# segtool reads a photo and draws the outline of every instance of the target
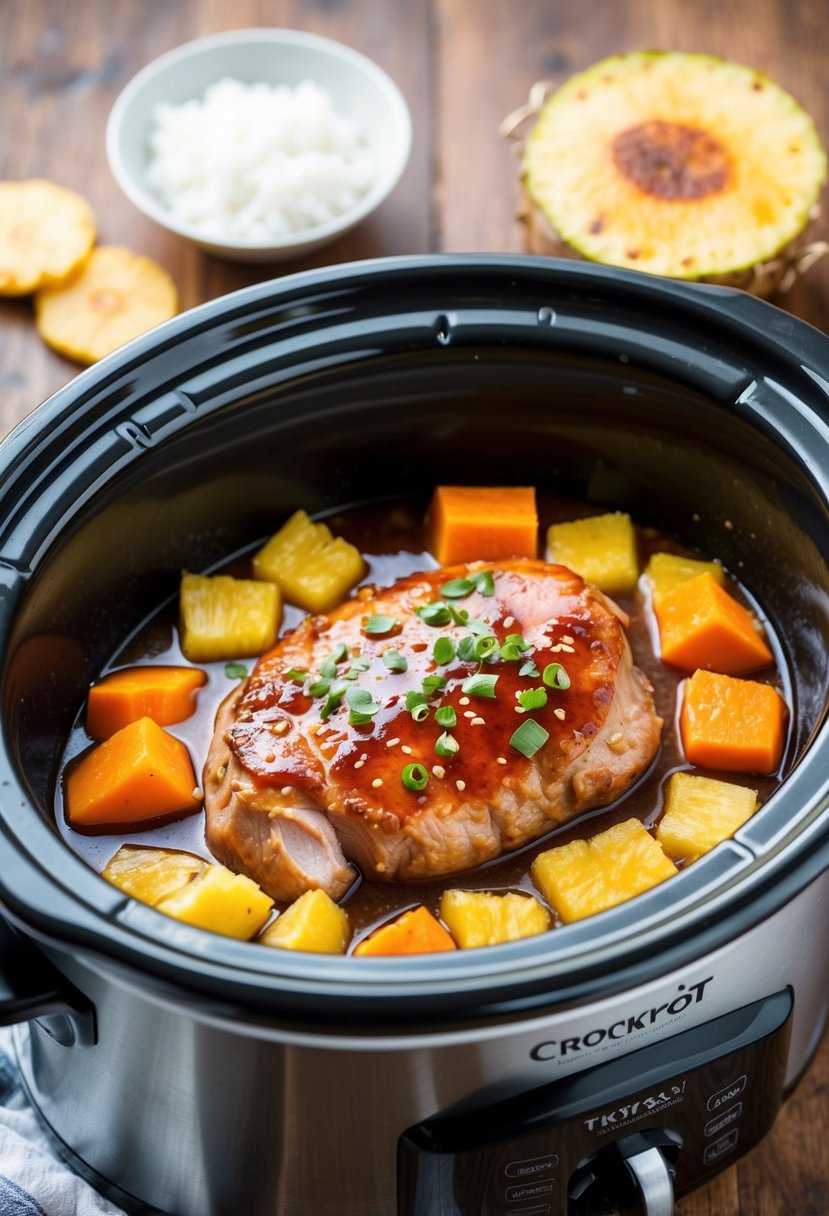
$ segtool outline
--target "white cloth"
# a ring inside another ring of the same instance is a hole
[[[69,1169],[52,1147],[23,1091],[15,1061],[11,1029],[0,1028],[0,1216],[124,1216],[122,1210],[109,1203]]]

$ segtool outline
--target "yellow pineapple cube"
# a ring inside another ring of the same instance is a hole
[[[587,841],[579,840],[549,849],[537,857],[531,867],[533,881],[564,922],[568,923],[601,912],[651,888],[677,872],[675,865],[665,854],[660,845],[638,819],[631,819],[598,834]]]
[[[181,851],[127,844],[118,849],[102,872],[102,876],[129,895],[151,906],[156,906],[162,900],[180,889],[207,868],[208,863],[199,857]]]
[[[522,939],[546,931],[550,926],[549,913],[535,897],[510,892],[504,895],[485,892],[472,892],[453,889],[443,893],[440,905],[440,917],[460,947],[467,948],[486,946]]]
[[[707,572],[722,586],[725,582],[725,571],[719,562],[694,559],[666,552],[656,552],[650,558],[644,572],[650,584],[653,604],[658,605],[663,598],[681,584]]]
[[[547,560],[569,567],[590,583],[610,595],[630,593],[635,587],[639,573],[635,532],[629,514],[616,512],[549,526],[547,534]]]
[[[182,577],[180,591],[180,637],[182,651],[191,662],[199,663],[261,654],[275,643],[281,621],[282,609],[279,588],[274,584],[222,575],[206,576],[185,573]]]
[[[684,772],[674,772],[667,782],[665,808],[656,830],[656,837],[667,855],[675,861],[686,860],[704,854],[723,840],[728,838],[752,816],[757,806],[757,791],[741,785]]]
[[[203,872],[177,891],[163,899],[156,905],[158,911],[198,928],[246,941],[255,935],[267,920],[274,902],[258,885],[246,876],[235,874],[221,864],[209,864]]]
[[[324,891],[317,889],[307,891],[295,900],[258,939],[261,944],[286,949],[332,954],[344,954],[351,933],[348,915]]]
[[[313,523],[305,511],[299,510],[265,544],[253,557],[254,578],[279,585],[285,600],[309,612],[325,612],[335,607],[362,578],[366,569],[362,556],[357,548],[340,537],[334,537],[325,523]]]

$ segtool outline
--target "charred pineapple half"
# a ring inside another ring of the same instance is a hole
[[[728,282],[767,296],[791,274],[798,240],[814,213],[826,175],[826,154],[811,118],[791,96],[759,71],[706,55],[674,52],[642,52],[611,57],[572,78],[543,102],[523,149],[522,180],[529,204],[526,216],[533,250],[580,255],[590,260],[682,279]]]

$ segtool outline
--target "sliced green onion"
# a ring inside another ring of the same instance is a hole
[[[408,668],[408,662],[405,656],[394,649],[390,649],[383,654],[383,662],[386,668],[393,672],[405,672]]]
[[[370,666],[370,661],[363,657],[358,657],[352,660],[349,670],[349,678],[353,678],[351,673],[355,674],[368,670]]]
[[[484,596],[490,596],[494,594],[495,587],[493,575],[491,571],[483,571],[471,576],[471,580],[479,593]]]
[[[291,681],[295,682],[304,683],[309,673],[304,669],[292,668],[285,672],[285,677]]]
[[[457,650],[458,657],[464,662],[475,662],[475,649],[476,639],[474,635],[469,634],[461,638]]]
[[[437,724],[444,728],[450,729],[455,727],[457,723],[457,715],[455,710],[450,704],[437,709],[435,713],[435,717]]]
[[[463,626],[467,624],[470,616],[468,609],[457,609],[454,605],[450,604],[447,606],[451,615],[452,620],[455,624]]]
[[[363,631],[368,634],[373,635],[382,635],[387,634],[397,627],[398,623],[395,618],[384,615],[373,615],[367,619],[363,626]]]
[[[349,654],[348,648],[346,644],[342,642],[337,644],[337,645],[332,653],[328,658],[336,664],[338,664],[347,658]]]
[[[229,679],[242,679],[246,677],[248,673],[248,669],[244,664],[236,662],[229,662],[225,664],[224,670],[225,676]]]
[[[337,673],[337,666],[333,657],[328,657],[321,663],[319,670],[319,676],[323,679],[332,679],[336,677]]]
[[[525,652],[533,649],[533,644],[526,641],[521,634],[514,633],[506,634],[505,642],[514,644],[521,650]]]
[[[433,602],[416,609],[416,613],[426,624],[436,627],[442,626],[448,624],[453,619],[449,609],[446,605],[439,602]]]
[[[338,706],[341,699],[348,688],[347,682],[343,679],[334,679],[330,684],[327,697],[320,711],[320,718],[325,721]]]
[[[453,638],[445,635],[438,637],[433,648],[433,660],[439,665],[445,665],[451,662],[455,658],[456,652],[456,644]]]
[[[431,697],[438,691],[442,689],[446,686],[447,682],[446,678],[437,674],[432,674],[423,678],[421,685],[423,694],[427,697]]]
[[[434,745],[434,749],[437,754],[442,757],[447,757],[454,756],[459,750],[459,745],[456,739],[449,732],[445,732],[439,736]]]
[[[412,690],[406,692],[405,707],[409,712],[419,705],[425,705],[427,699],[423,692]]]
[[[532,757],[542,748],[549,738],[549,732],[533,719],[525,719],[510,738],[510,745],[516,750],[528,758]]]
[[[324,696],[328,694],[331,682],[329,678],[312,682],[308,689],[309,695],[316,698]]]
[[[563,666],[559,663],[551,663],[546,666],[542,674],[543,682],[549,687],[559,690],[565,690],[569,688],[571,683],[569,676]]]
[[[538,670],[534,661],[530,659],[523,664],[519,670],[518,674],[523,677],[528,676],[537,678],[539,674]]]
[[[416,706],[412,709],[411,714],[412,718],[416,723],[420,723],[428,719],[430,712],[431,712],[429,706],[425,703]]]
[[[470,595],[475,589],[475,584],[471,579],[465,578],[459,578],[447,582],[440,587],[440,593],[444,598],[451,599],[463,599]]]
[[[492,635],[478,637],[474,646],[474,656],[476,660],[480,661],[491,658],[497,654],[500,649],[498,641],[496,637]]]
[[[416,762],[406,765],[403,769],[401,775],[401,779],[404,786],[408,789],[416,792],[424,789],[428,782],[428,774],[426,768],[421,764]]]
[[[476,618],[470,618],[465,623],[466,628],[473,634],[477,636],[483,635],[487,635],[491,633],[491,626],[484,621]]]
[[[349,706],[349,725],[362,725],[371,721],[382,707],[373,700],[372,694],[367,690],[353,687],[345,691],[346,702]]]
[[[463,681],[462,688],[463,693],[480,697],[495,698],[495,685],[500,676],[496,675],[477,673]]]
[[[547,693],[544,688],[539,687],[525,690],[520,693],[517,698],[521,706],[527,710],[532,710],[544,707],[547,703],[548,699]]]

